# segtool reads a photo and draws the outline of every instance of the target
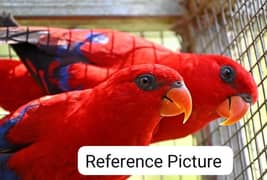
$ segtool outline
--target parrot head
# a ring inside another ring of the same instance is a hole
[[[153,142],[158,141],[183,137],[193,133],[202,128],[210,122],[216,119],[221,118],[226,119],[220,124],[224,126],[231,125],[240,120],[245,114],[250,106],[256,102],[258,97],[257,86],[250,73],[239,64],[233,60],[227,57],[219,55],[201,54],[178,53],[179,59],[177,62],[177,54],[164,59],[161,63],[169,66],[178,71],[182,76],[192,96],[193,106],[192,114],[186,124],[179,123],[177,127],[177,117],[170,117],[168,121],[161,121],[159,127],[154,136]],[[180,115],[178,118],[182,118]]]
[[[217,118],[222,117],[226,120],[220,124],[223,125],[230,125],[236,122],[242,118],[248,110],[249,106],[255,103],[257,99],[258,95],[257,90],[257,86],[255,82],[249,72],[245,70],[242,66],[231,59],[227,57],[218,55],[199,55],[199,61],[197,65],[198,67],[192,73],[192,78],[194,82],[189,85],[193,86],[190,89],[198,90],[199,95],[196,95],[193,97],[197,104],[195,106],[201,107],[207,104],[211,108],[209,113],[217,115]]]
[[[220,124],[222,125],[230,125],[236,122],[242,118],[248,110],[249,106],[254,104],[257,101],[258,97],[257,85],[254,80],[250,73],[245,70],[242,66],[237,63],[226,57],[221,57],[222,60],[217,62],[220,62],[219,75],[222,84],[224,84],[226,92],[228,92],[224,94],[224,101],[220,103],[216,110],[219,116],[226,118],[226,120]],[[214,59],[219,58],[218,56],[214,56]]]
[[[130,128],[131,132],[137,130],[137,131],[146,132],[150,131],[150,135],[152,136],[151,129],[154,129],[163,118],[159,117],[165,117],[176,116],[184,113],[184,118],[181,123],[185,123],[189,119],[192,109],[192,101],[191,96],[182,78],[177,71],[162,65],[143,64],[141,65],[136,65],[124,68],[110,76],[105,82],[94,88],[94,91],[100,91],[104,99],[98,102],[105,103],[106,105],[101,104],[99,107],[106,109],[105,114],[108,118],[112,116],[112,124],[108,124],[109,127],[112,127],[113,131],[118,128],[113,126],[119,125],[119,129],[125,129]],[[116,122],[121,121],[123,122]]]

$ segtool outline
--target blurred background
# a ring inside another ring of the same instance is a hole
[[[254,105],[240,122],[229,127],[223,127],[219,126],[220,120],[210,124],[201,131],[185,138],[154,144],[154,146],[215,145],[226,145],[231,147],[234,151],[234,168],[232,173],[227,176],[134,176],[129,179],[134,180],[262,180],[267,179],[267,0],[219,0],[215,1],[209,0],[156,0],[152,1],[138,0],[83,0],[79,1],[71,0],[67,1],[63,0],[45,0],[41,1],[33,0],[0,0],[0,12],[12,13],[17,21],[22,25],[54,26],[58,27],[75,28],[110,28],[130,32],[150,40],[161,44],[176,51],[199,53],[212,53],[223,54],[231,57],[250,71],[255,79],[258,86],[259,96],[258,102]],[[16,58],[16,54],[6,45],[0,44],[0,57]],[[1,109],[0,113],[4,115],[5,111]]]

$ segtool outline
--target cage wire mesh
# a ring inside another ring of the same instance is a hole
[[[230,127],[223,127],[219,126],[219,121],[213,122],[206,128],[197,134],[198,145],[226,145],[231,147],[234,151],[234,168],[232,173],[228,176],[224,176],[212,177],[216,179],[256,180],[267,179],[267,126],[267,93],[267,5],[267,1],[263,0],[244,0],[230,1],[216,1],[220,8],[215,8],[210,11],[206,9],[203,14],[195,17],[196,28],[192,28],[191,32],[194,45],[194,51],[198,53],[217,53],[230,56],[235,59],[247,69],[251,72],[256,81],[258,86],[259,98],[258,102],[250,108],[250,110],[240,122]]]
[[[259,94],[259,100],[239,123],[229,127],[220,127],[218,121],[212,123],[201,131],[193,136],[189,136],[184,139],[162,142],[154,146],[169,145],[226,145],[231,147],[234,151],[234,168],[232,173],[228,176],[134,176],[129,179],[158,180],[198,180],[202,179],[237,180],[256,180],[267,179],[267,109],[267,100],[266,96],[267,84],[267,0],[223,0],[219,1],[215,1],[216,6],[207,6],[200,14],[196,14],[189,25],[190,39],[187,43],[193,52],[200,53],[217,53],[227,55],[235,59],[249,70],[257,82]],[[162,44],[167,47],[174,50],[180,49],[180,41],[173,31],[144,31],[140,32],[131,32],[155,42]],[[16,55],[11,48],[5,45],[0,45],[0,57],[7,57],[10,59],[16,58]],[[201,1],[189,1],[195,3]],[[183,39],[185,45],[186,39]]]

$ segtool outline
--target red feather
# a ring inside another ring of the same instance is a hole
[[[23,104],[27,103],[30,99],[31,100],[42,96],[46,94],[41,90],[40,86],[36,83],[30,74],[27,69],[21,62],[7,59],[0,59],[0,73],[1,85],[2,83],[0,90],[0,106],[9,111],[13,111]]]

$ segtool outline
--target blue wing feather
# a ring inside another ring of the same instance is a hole
[[[8,168],[8,162],[9,158],[13,155],[9,153],[7,154],[3,154],[2,152],[0,155],[0,179],[3,180],[19,180],[19,178],[16,174],[15,172]]]
[[[20,179],[14,171],[8,167],[8,160],[16,150],[23,146],[23,144],[14,144],[9,141],[6,137],[6,136],[11,128],[13,127],[20,121],[24,118],[27,111],[40,105],[36,104],[31,104],[33,105],[28,105],[26,106],[20,110],[19,115],[10,119],[7,119],[0,127],[0,179],[3,180],[18,180]]]
[[[24,145],[21,144],[14,144],[9,141],[6,137],[6,136],[11,128],[15,126],[19,121],[23,119],[28,110],[29,110],[38,106],[40,106],[37,104],[31,104],[33,105],[28,105],[23,108],[20,111],[18,116],[14,117],[5,121],[0,127],[0,152],[12,151]]]

